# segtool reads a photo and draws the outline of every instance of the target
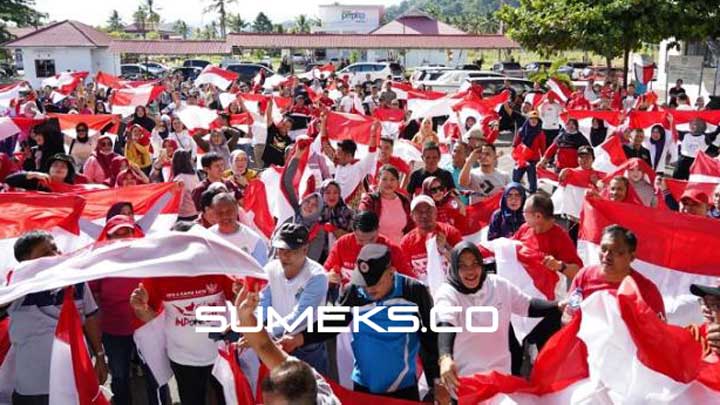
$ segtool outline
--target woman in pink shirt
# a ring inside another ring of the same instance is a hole
[[[386,165],[380,169],[378,177],[379,180],[376,192],[363,194],[358,210],[375,212],[379,219],[379,233],[383,234],[395,243],[399,243],[405,233],[409,232],[414,226],[413,222],[410,215],[410,203],[406,196],[399,192],[399,172],[394,166]]]
[[[101,135],[98,139],[94,153],[86,160],[83,169],[83,173],[90,183],[102,184],[106,182],[111,175],[111,163],[114,158],[120,156],[113,152],[113,147],[112,138],[108,135]]]

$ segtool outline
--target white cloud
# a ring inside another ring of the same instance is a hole
[[[57,21],[68,19],[73,19],[94,26],[105,25],[112,11],[117,10],[125,23],[130,23],[132,19],[132,14],[143,1],[113,0],[94,1],[68,0],[36,0],[36,10],[49,14],[49,19]],[[318,4],[332,4],[332,0],[288,0],[250,1],[241,0],[228,6],[228,12],[239,13],[246,20],[253,21],[259,12],[264,12],[275,24],[290,20],[301,14],[313,17],[318,16]],[[156,0],[154,3],[164,22],[171,22],[181,19],[193,26],[201,26],[218,18],[215,13],[203,14],[202,10],[211,2],[198,0]],[[388,6],[399,3],[399,0],[354,0],[340,3],[351,4],[383,5]]]

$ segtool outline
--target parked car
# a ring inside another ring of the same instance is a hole
[[[573,80],[577,80],[578,79],[582,76],[582,72],[591,65],[589,63],[583,62],[568,62],[567,65],[568,67],[572,68],[570,75]]]
[[[164,75],[169,69],[168,67],[162,64],[155,62],[143,62],[145,63],[140,63],[140,65],[144,66],[149,72],[158,77]]]
[[[400,64],[393,62],[385,62],[381,63],[371,62],[357,62],[359,63],[354,63],[340,70],[336,73],[339,78],[345,75],[350,75],[350,82],[352,83],[356,80],[361,81],[365,81],[366,75],[370,74],[370,79],[380,85],[385,81],[388,76],[391,76],[393,80],[404,80],[404,69]]]
[[[510,86],[519,94],[533,90],[533,82],[529,80],[519,78],[499,77],[485,77],[481,78],[471,78],[467,80],[470,82],[480,84],[483,88],[483,96],[491,96],[499,94],[504,86],[505,80],[509,81]]]
[[[265,66],[261,64],[257,63],[239,63],[237,64],[231,64],[226,67],[227,70],[234,72],[238,74],[238,81],[250,83],[260,70],[265,70],[265,76],[270,77],[276,73]]]
[[[447,71],[454,70],[452,67],[448,67],[443,65],[427,65],[421,66],[415,68],[413,73],[410,77],[410,82],[414,85],[423,81],[435,80]]]
[[[444,72],[434,80],[426,80],[418,81],[417,85],[423,84],[427,89],[428,87],[435,91],[448,92],[448,93],[458,91],[463,82],[472,78],[495,77],[503,78],[502,74],[490,71],[474,71],[460,70],[452,69]]]
[[[476,64],[462,64],[464,65],[459,65],[458,64],[457,69],[464,70],[469,70],[476,71],[481,70],[480,66],[479,66]]]
[[[190,59],[184,61],[182,66],[185,67],[197,67],[203,70],[206,66],[211,64],[209,61],[197,59]]]
[[[527,75],[528,74],[535,73],[543,70],[547,70],[552,64],[552,62],[546,61],[534,61],[536,62],[531,62],[525,65],[523,69]]]
[[[198,67],[180,67],[172,70],[171,75],[181,74],[183,78],[183,81],[191,81],[196,79],[202,71],[202,69]]]
[[[505,76],[523,78],[524,74],[523,70],[520,64],[516,62],[498,62],[493,65],[491,69],[493,71],[501,74]]]
[[[140,64],[123,64],[119,67],[121,68],[121,72],[120,76],[125,79],[130,80],[142,80],[150,78],[157,78],[149,69],[144,66]]]

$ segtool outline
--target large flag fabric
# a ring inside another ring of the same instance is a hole
[[[571,98],[572,94],[571,90],[564,84],[560,82],[553,78],[547,79],[546,86],[548,87],[549,91],[553,93],[560,99],[562,103],[565,103]]]
[[[587,198],[583,206],[578,244],[578,252],[586,265],[599,264],[599,246],[603,228],[613,224],[620,224],[634,232],[638,239],[636,259],[632,264],[633,268],[654,282],[663,296],[668,322],[682,326],[703,321],[698,300],[688,292],[691,283],[718,285],[720,281],[720,269],[716,266],[720,261],[720,253],[717,248],[720,244],[716,220],[708,218],[594,198]]]
[[[0,303],[5,304],[31,293],[49,290],[79,283],[110,277],[137,278],[177,276],[224,275],[232,277],[251,277],[261,279],[268,278],[262,268],[253,257],[222,237],[201,227],[195,227],[189,232],[175,232],[171,231],[154,233],[141,238],[128,239],[90,245],[69,253],[20,263],[6,278],[7,284],[0,287]]]
[[[237,80],[238,74],[234,72],[211,65],[207,65],[194,81],[194,85],[198,87],[203,84],[211,84],[221,90],[226,90],[231,84]]]
[[[3,214],[0,218],[0,248],[4,253],[0,258],[0,271],[3,275],[9,268],[17,264],[13,254],[13,247],[18,238],[27,232],[34,230],[42,230],[50,232],[54,237],[58,248],[64,251],[72,250],[77,247],[76,242],[80,234],[79,223],[80,217],[85,205],[85,200],[77,196],[40,193],[0,193],[0,210]]]
[[[213,124],[218,118],[217,111],[208,108],[192,105],[186,105],[175,112],[180,121],[190,130],[199,129],[210,129]]]
[[[704,193],[708,196],[712,196],[715,189],[718,185],[718,183],[708,183],[704,182],[700,183],[680,180],[671,178],[666,178],[665,180],[667,187],[671,194],[674,199],[679,202],[683,194],[686,189],[697,189]]]
[[[552,198],[555,214],[565,214],[577,219],[580,215],[585,194],[590,188],[590,179],[586,172],[568,171],[566,177],[560,182],[558,187],[553,193]]]
[[[265,237],[270,238],[275,227],[275,223],[268,204],[268,195],[265,184],[259,179],[251,180],[245,190],[243,201],[244,207],[243,207],[256,227]]]
[[[250,383],[247,377],[243,371],[236,355],[237,351],[236,343],[231,345],[219,348],[219,354],[213,366],[212,374],[222,386],[226,405],[243,405],[256,403]]]
[[[278,193],[266,193],[267,197],[267,205],[272,216],[276,218],[277,223],[281,223],[294,215],[294,211],[285,197],[279,198]],[[264,183],[266,190],[281,190],[281,186],[280,186],[282,167],[271,166],[265,170],[260,175],[260,180]]]
[[[602,144],[594,148],[595,159],[593,163],[593,169],[606,173],[610,173],[615,171],[628,160],[623,149],[622,141],[619,136],[609,136]]]
[[[387,138],[398,139],[401,130],[404,126],[405,120],[405,113],[402,109],[382,108],[378,108],[373,111],[372,116],[381,122],[382,128],[381,136]]]
[[[590,134],[593,118],[603,121],[604,125],[607,129],[608,136],[613,133],[627,121],[627,117],[622,112],[616,111],[574,110],[569,110],[561,114],[561,120],[566,123],[569,118],[575,118],[578,122],[578,131],[584,135],[590,141]]]
[[[370,128],[373,123],[373,119],[364,115],[347,113],[332,112],[328,112],[326,122],[327,134],[329,139],[338,141],[347,139],[351,139],[360,144],[368,144],[370,139]]]
[[[48,117],[58,119],[60,130],[66,135],[72,138],[76,138],[76,127],[79,123],[83,123],[87,125],[89,130],[89,136],[93,136],[99,134],[101,130],[106,129],[106,130],[119,123],[120,117],[116,115],[100,114],[49,114]]]
[[[503,192],[498,192],[488,197],[466,206],[466,220],[464,226],[461,226],[460,229],[465,239],[477,244],[487,239],[487,230],[493,212],[499,208]]]
[[[712,158],[702,151],[697,156],[690,169],[689,181],[699,183],[703,182],[706,183],[720,183],[720,160]]]
[[[13,103],[19,96],[21,91],[30,90],[25,81],[16,83],[0,86],[0,107],[9,108]]]
[[[21,132],[21,127],[16,124],[16,118],[6,117],[0,117],[0,141],[13,136]]]
[[[710,132],[714,131],[718,125],[720,125],[720,110],[703,110],[699,111],[695,110],[668,110],[668,114],[672,115],[673,119],[673,123],[678,131],[690,131],[689,122],[697,118],[701,119],[707,123],[707,131]]]
[[[109,405],[110,403],[106,397],[106,390],[100,385],[87,349],[81,321],[74,300],[74,289],[71,285],[64,290],[64,299],[57,325],[51,353],[49,392],[49,403],[56,404]]]
[[[164,91],[164,87],[160,85],[153,85],[134,88],[126,88],[114,90],[110,98],[110,103],[112,106],[112,113],[127,117],[133,114],[136,107],[139,106],[146,106],[153,101]]]

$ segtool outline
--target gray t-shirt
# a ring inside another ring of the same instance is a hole
[[[10,317],[9,336],[15,355],[15,392],[24,395],[47,395],[49,391],[49,378],[51,353],[58,320],[60,315],[63,301],[63,288],[54,290],[30,294],[13,302],[7,310]],[[75,303],[82,322],[89,316],[96,312],[98,308],[87,283],[75,284]]]
[[[479,167],[470,170],[470,185],[468,188],[477,193],[471,197],[471,204],[483,199],[500,191],[511,181],[509,175],[503,172],[496,170],[489,174],[485,174]]]

